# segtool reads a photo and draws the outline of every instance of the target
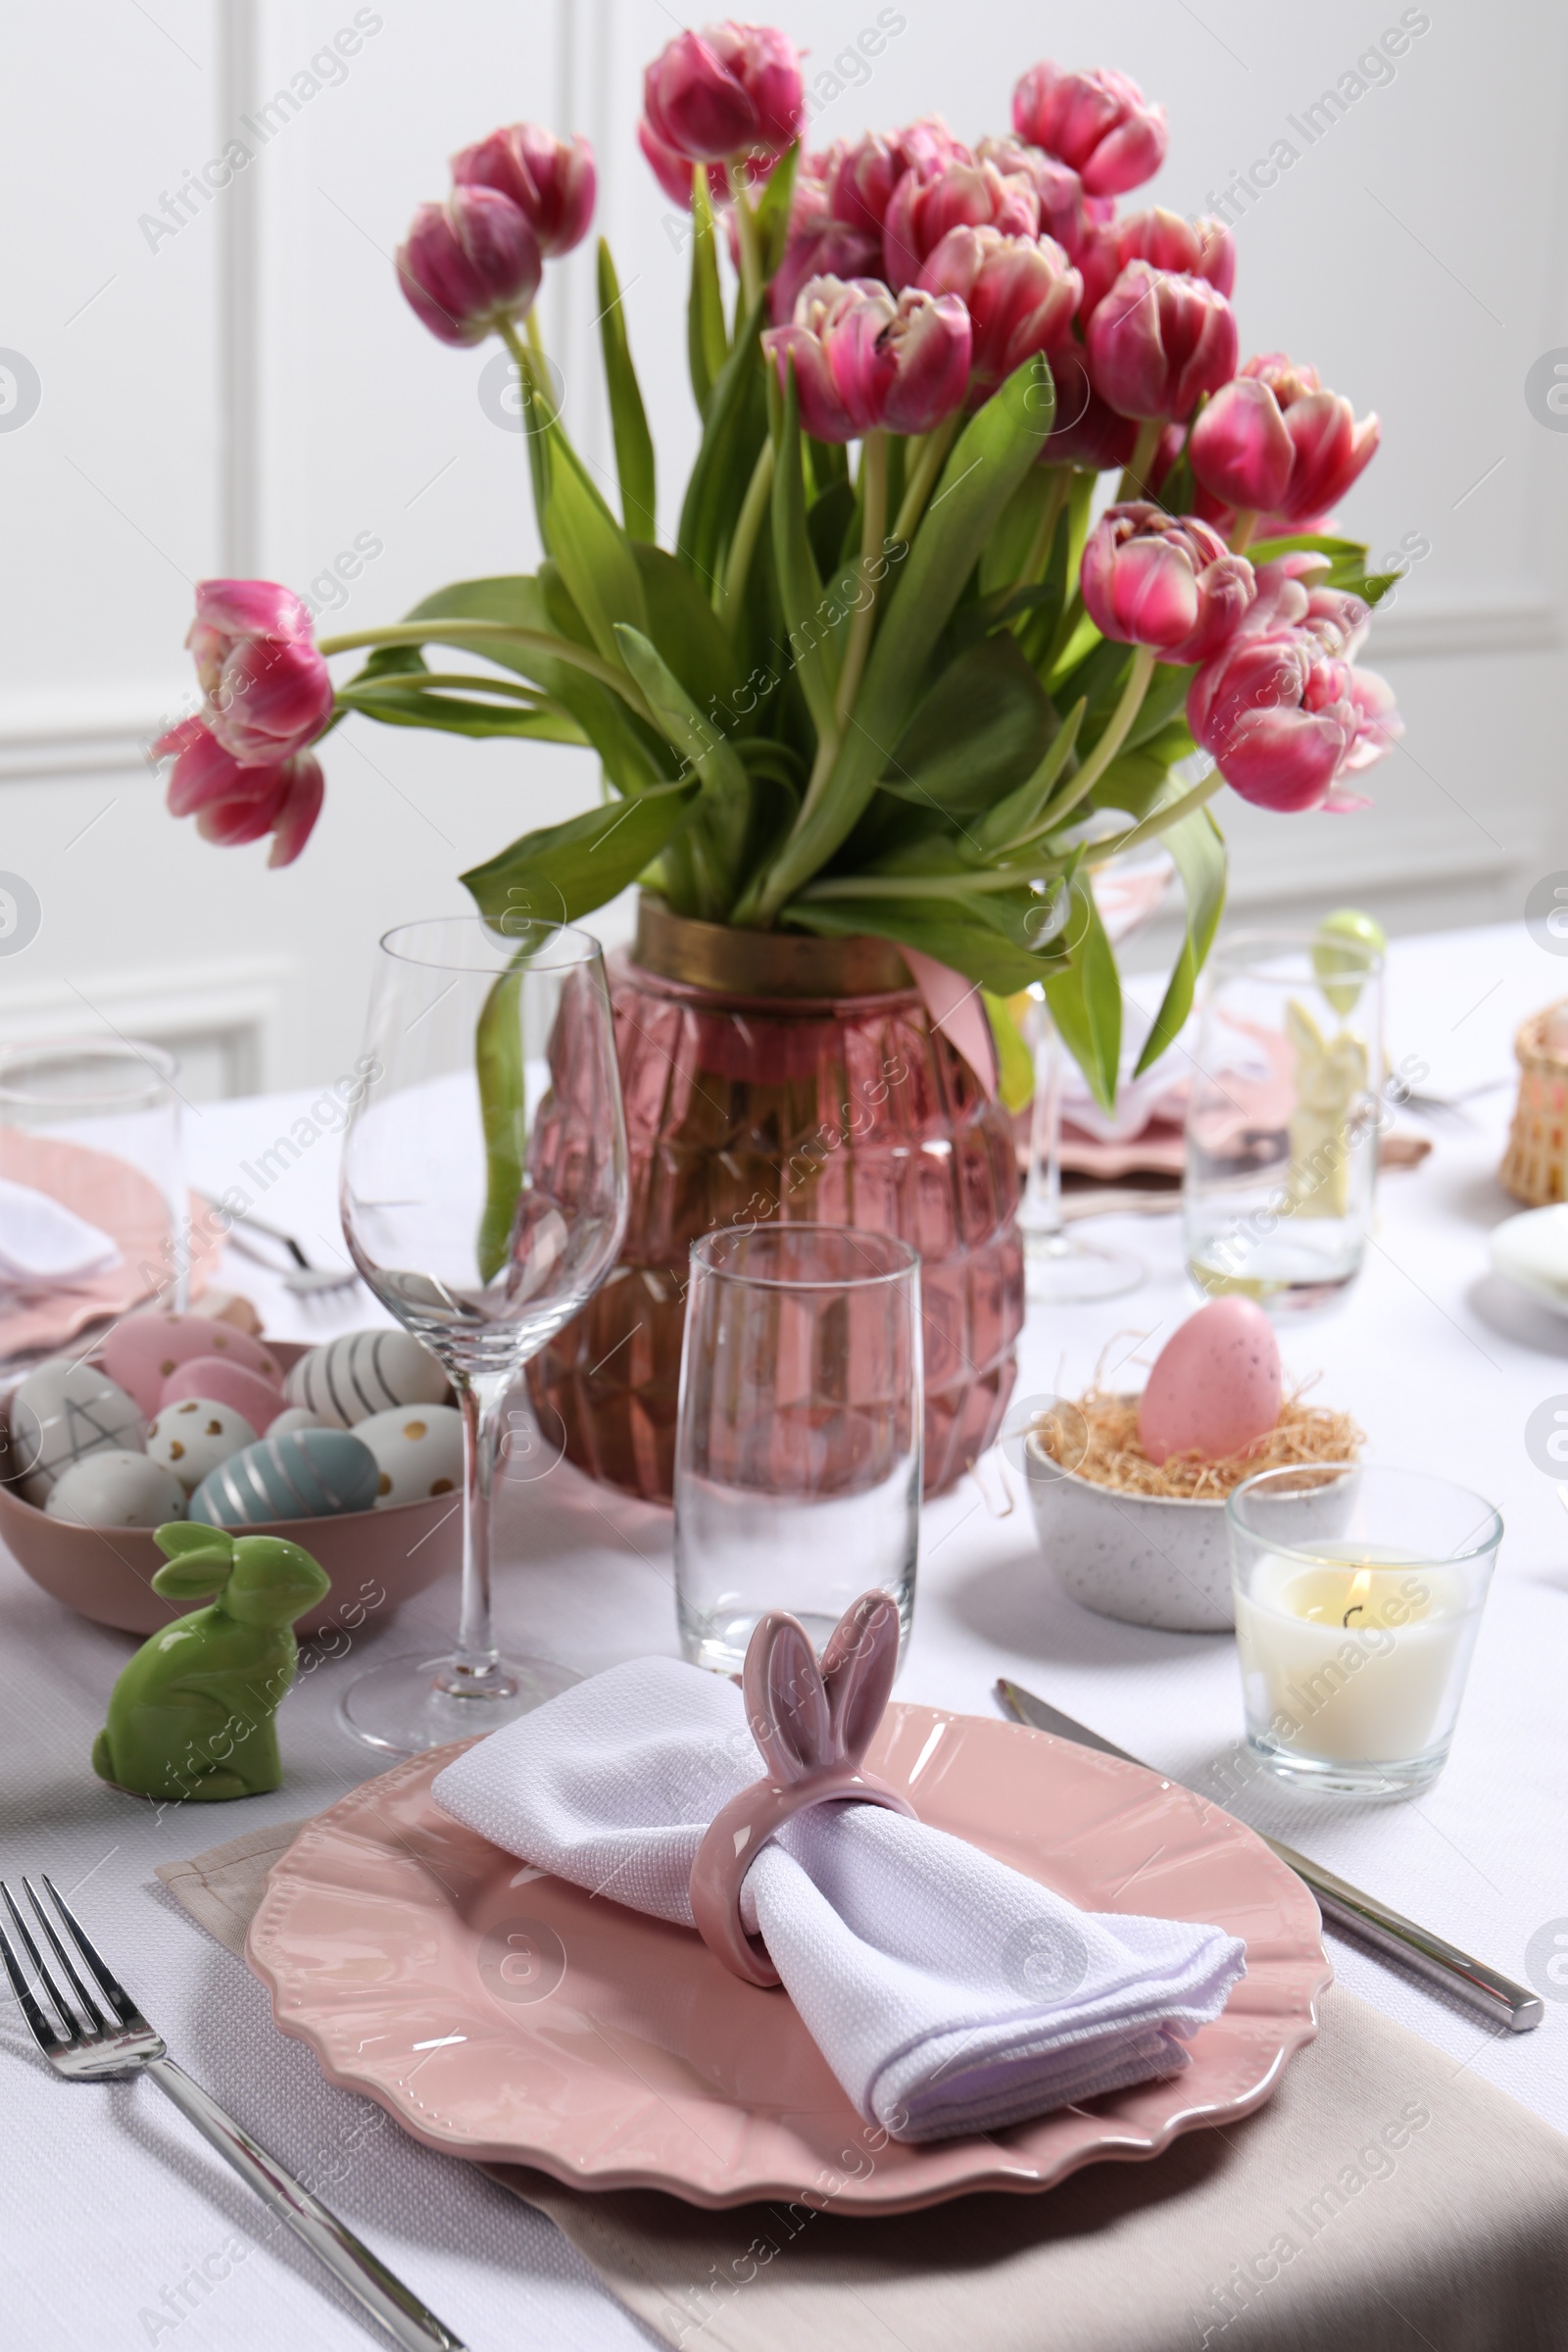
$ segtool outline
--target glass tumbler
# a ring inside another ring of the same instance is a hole
[[[1415,1794],[1438,1777],[1447,1756],[1502,1529],[1499,1513],[1481,1496],[1441,1477],[1374,1465],[1317,1464],[1267,1470],[1238,1487],[1226,1503],[1248,1744],[1268,1770],[1289,1784],[1343,1794],[1387,1798]]]
[[[1371,948],[1340,936],[1261,933],[1238,936],[1211,959],[1190,1088],[1184,1176],[1185,1242],[1189,1273],[1207,1295],[1245,1294],[1271,1312],[1311,1310],[1334,1302],[1354,1280],[1362,1263],[1372,1210],[1384,1078],[1381,958]]]
[[[82,1274],[39,1281],[40,1290],[67,1289],[106,1272],[123,1283],[118,1310],[149,1296],[173,1308],[185,1306],[189,1264],[188,1208],[183,1173],[177,1059],[152,1043],[121,1039],[69,1038],[0,1050],[0,1176],[55,1200],[104,1236],[105,1247],[95,1260],[85,1238],[81,1246]]]
[[[678,1627],[685,1656],[728,1675],[739,1671],[756,1622],[775,1607],[797,1616],[819,1651],[845,1608],[874,1587],[895,1599],[906,1641],[912,1611],[921,1491],[922,1365],[918,1255],[909,1245],[872,1231],[801,1223],[721,1229],[693,1244],[681,1370],[674,1488],[674,1535]]]

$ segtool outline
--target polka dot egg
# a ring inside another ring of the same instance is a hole
[[[249,1421],[230,1404],[204,1397],[180,1399],[164,1407],[149,1428],[146,1443],[147,1455],[171,1469],[187,1495],[216,1468],[232,1454],[255,1443],[258,1434]]]
[[[450,1405],[398,1406],[358,1422],[354,1433],[372,1452],[378,1471],[377,1507],[388,1506],[462,1491],[464,1468],[462,1413]]]

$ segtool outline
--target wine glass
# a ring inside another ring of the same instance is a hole
[[[1028,991],[1027,1038],[1035,1061],[1027,1174],[1017,1218],[1025,1243],[1027,1292],[1031,1298],[1055,1303],[1085,1302],[1114,1298],[1139,1287],[1148,1275],[1143,1260],[1130,1251],[1084,1240],[1070,1231],[1061,1212],[1060,1179],[1063,1063],[1061,1041],[1041,985]],[[1156,910],[1175,871],[1169,855],[1157,841],[1108,861],[1093,875],[1092,885],[1103,928],[1113,944],[1119,944]]]
[[[510,915],[497,928],[474,916],[401,926],[382,938],[360,1069],[366,1081],[344,1136],[341,1192],[343,1229],[360,1274],[387,1309],[438,1356],[454,1385],[465,1422],[465,1527],[461,1630],[446,1658],[398,1657],[358,1677],[340,1704],[346,1727],[373,1746],[407,1754],[499,1727],[579,1679],[570,1670],[540,1659],[501,1656],[491,1610],[491,1507],[503,1399],[519,1369],[584,1303],[615,1264],[627,1214],[627,1153],[612,1014],[600,947],[587,933]]]

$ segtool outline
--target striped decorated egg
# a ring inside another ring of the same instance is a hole
[[[348,1333],[312,1350],[291,1368],[284,1386],[288,1403],[314,1412],[323,1424],[342,1429],[400,1405],[444,1403],[449,1398],[448,1379],[436,1359],[413,1335],[398,1327]]]
[[[264,1438],[227,1458],[209,1473],[190,1498],[189,1518],[212,1525],[232,1526],[325,1516],[369,1509],[375,1501],[380,1474],[373,1454],[357,1437],[340,1429],[308,1429]]]

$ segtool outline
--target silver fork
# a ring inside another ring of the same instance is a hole
[[[47,1875],[41,1874],[65,1939],[27,1878],[21,1884],[69,1987],[74,2002],[44,1960],[9,1886],[0,1882],[0,1891],[46,2000],[65,2030],[61,2033],[29,1985],[12,1936],[0,1920],[0,1951],[21,2010],[38,2045],[55,2070],[69,2082],[99,2082],[146,2074],[228,2163],[316,2254],[406,2352],[465,2352],[460,2338],[433,2315],[342,2222],[286,2172],[168,2055],[165,2043],[109,1970]]]

